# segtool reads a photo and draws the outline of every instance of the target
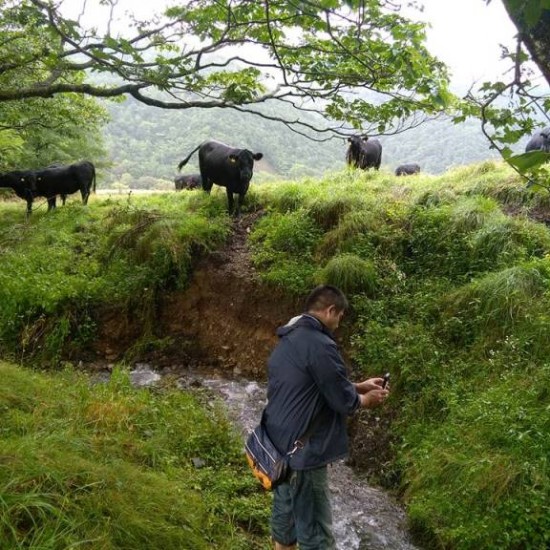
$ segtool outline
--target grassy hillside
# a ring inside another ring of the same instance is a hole
[[[339,172],[317,179],[253,186],[247,200],[249,209],[265,208],[265,213],[249,236],[255,265],[265,282],[301,297],[317,282],[336,283],[348,293],[353,309],[347,324],[356,378],[390,370],[394,388],[384,416],[393,418],[391,462],[380,477],[398,489],[407,505],[412,528],[427,547],[457,549],[547,548],[550,543],[550,483],[548,478],[550,367],[550,230],[536,219],[549,218],[550,197],[525,188],[502,163],[487,163],[455,169],[442,175],[396,178],[389,173]],[[3,204],[0,219],[0,350],[4,356],[36,358],[55,364],[62,356],[86,349],[97,331],[95,311],[106,304],[124,308],[143,319],[143,339],[159,338],[154,325],[157,297],[167,290],[184,288],[196,257],[222,244],[231,225],[224,213],[225,197],[221,191],[210,197],[194,192],[118,201],[94,199],[88,209],[76,203],[51,215],[39,214],[24,225],[22,204]]]
[[[109,384],[91,385],[88,379],[73,372],[41,375],[0,361],[0,416],[2,428],[0,438],[2,468],[0,472],[0,549],[27,549],[144,549],[148,548],[231,549],[265,548],[268,503],[244,469],[240,445],[220,411],[202,406],[193,398],[180,390],[147,391],[133,389],[124,371],[115,371]],[[205,467],[194,469],[192,460],[195,456],[204,461]]]
[[[547,548],[550,543],[550,481],[548,475],[550,415],[550,230],[526,216],[549,214],[550,197],[525,190],[506,167],[490,162],[454,170],[438,177],[395,178],[388,175],[345,174],[320,181],[262,188],[262,201],[270,205],[270,214],[262,219],[252,236],[256,264],[267,281],[301,294],[317,282],[335,283],[349,293],[353,310],[350,332],[357,377],[390,371],[394,380],[391,406],[395,420],[392,426],[394,460],[383,476],[396,481],[407,505],[410,522],[420,541],[428,547],[462,549]]]
[[[228,109],[187,109],[182,112],[151,108],[132,99],[119,103],[106,104],[112,119],[103,131],[113,165],[101,172],[97,185],[109,188],[117,181],[135,188],[172,187],[178,163],[200,143],[209,139],[216,139],[235,146],[246,147],[255,152],[262,152],[265,156],[255,167],[254,181],[261,182],[277,179],[297,179],[305,177],[321,177],[328,170],[343,171],[348,143],[344,138],[334,138],[325,142],[314,142],[303,136],[289,131],[286,125]],[[400,164],[417,161],[425,173],[441,173],[450,167],[497,157],[498,153],[490,149],[488,141],[482,133],[479,120],[469,119],[456,125],[449,120],[432,120],[398,135],[379,137],[383,147],[382,166],[392,171]],[[290,120],[296,119],[296,113],[279,105],[271,105],[269,102],[255,109],[274,117]],[[318,116],[302,114],[299,119],[314,126],[324,125]],[[196,154],[184,169],[184,173],[198,172],[198,159]],[[517,151],[523,151],[524,145],[518,144]]]
[[[28,357],[55,362],[60,356],[83,351],[97,335],[97,309],[106,307],[114,308],[140,319],[144,337],[151,336],[156,304],[160,294],[167,290],[184,287],[195,258],[221,245],[229,232],[230,221],[225,213],[225,204],[220,197],[211,200],[203,193],[171,193],[130,199],[125,197],[101,199],[94,197],[90,208],[85,208],[76,200],[51,215],[38,211],[26,224],[22,203],[0,203],[0,304],[0,353],[5,357],[22,360]]]

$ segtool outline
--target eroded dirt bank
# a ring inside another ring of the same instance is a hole
[[[250,259],[247,238],[252,226],[262,213],[252,213],[235,220],[231,237],[222,249],[211,254],[199,261],[195,268],[188,288],[184,291],[166,293],[156,306],[153,334],[160,338],[170,337],[174,343],[156,354],[155,363],[188,365],[190,361],[211,364],[229,373],[241,374],[260,379],[265,378],[266,360],[276,341],[275,328],[300,311],[301,304],[274,290],[262,285]],[[101,314],[100,331],[95,344],[95,351],[98,357],[111,362],[121,359],[125,353],[140,337],[144,328],[141,320],[123,315],[114,310],[105,309]]]
[[[257,216],[251,215],[236,221],[231,239],[224,248],[201,261],[195,270],[189,288],[183,293],[168,294],[163,301],[161,311],[161,325],[168,334],[193,340],[200,351],[204,356],[219,363],[223,369],[256,378],[264,378],[267,358],[276,341],[275,327],[285,323],[301,306],[281,293],[262,285],[250,260],[250,255],[246,242],[251,226]]]

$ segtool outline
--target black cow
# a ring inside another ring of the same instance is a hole
[[[348,138],[349,146],[346,155],[346,161],[351,166],[362,169],[367,170],[371,167],[374,167],[376,171],[380,168],[382,156],[382,144],[376,139],[369,139],[368,136],[352,136]]]
[[[30,170],[25,171],[14,171],[0,174],[0,188],[11,188],[19,198],[27,201],[27,214],[31,213],[33,198],[36,192],[36,179],[34,171]]]
[[[234,203],[233,194],[239,194],[237,206],[235,213],[238,217],[252,177],[254,161],[263,158],[263,153],[253,153],[247,149],[234,148],[216,141],[207,141],[196,147],[178,166],[179,171],[186,164],[194,153],[199,150],[199,165],[202,181],[202,188],[209,194],[214,183],[226,188],[228,201],[228,210],[231,215],[233,211]]]
[[[174,180],[176,192],[183,189],[190,190],[200,188],[202,183],[202,179],[200,174],[193,174],[191,175],[184,175],[176,176]]]
[[[412,175],[420,173],[420,166],[416,163],[411,163],[409,164],[404,164],[397,167],[395,171],[395,175],[398,176],[408,175]]]
[[[546,152],[550,152],[550,128],[544,128],[546,129],[537,132],[533,135],[529,141],[526,146],[525,152],[533,151],[538,150]]]
[[[55,166],[37,170],[9,172],[0,176],[0,187],[11,187],[18,196],[27,201],[27,215],[31,215],[33,199],[38,196],[46,198],[48,203],[48,211],[56,207],[56,196],[61,195],[64,203],[65,196],[80,190],[83,204],[87,204],[88,199],[91,189],[95,192],[96,186],[95,166],[87,160],[70,165],[64,166]]]

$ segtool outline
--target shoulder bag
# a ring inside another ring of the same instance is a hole
[[[266,490],[272,490],[286,480],[290,473],[290,469],[289,462],[294,453],[303,448],[305,444],[317,426],[319,417],[315,418],[311,423],[307,431],[299,438],[295,441],[292,449],[284,455],[280,453],[270,439],[265,429],[264,422],[264,416],[262,413],[262,418],[260,422],[249,435],[245,444],[245,455],[254,475]]]

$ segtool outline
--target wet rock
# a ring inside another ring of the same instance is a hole
[[[197,469],[203,468],[206,464],[206,462],[202,459],[198,457],[193,457],[191,460],[193,464],[193,466]]]
[[[134,370],[129,373],[131,382],[135,386],[141,387],[153,385],[161,379],[161,375],[151,369],[151,366],[145,363],[137,363]]]

